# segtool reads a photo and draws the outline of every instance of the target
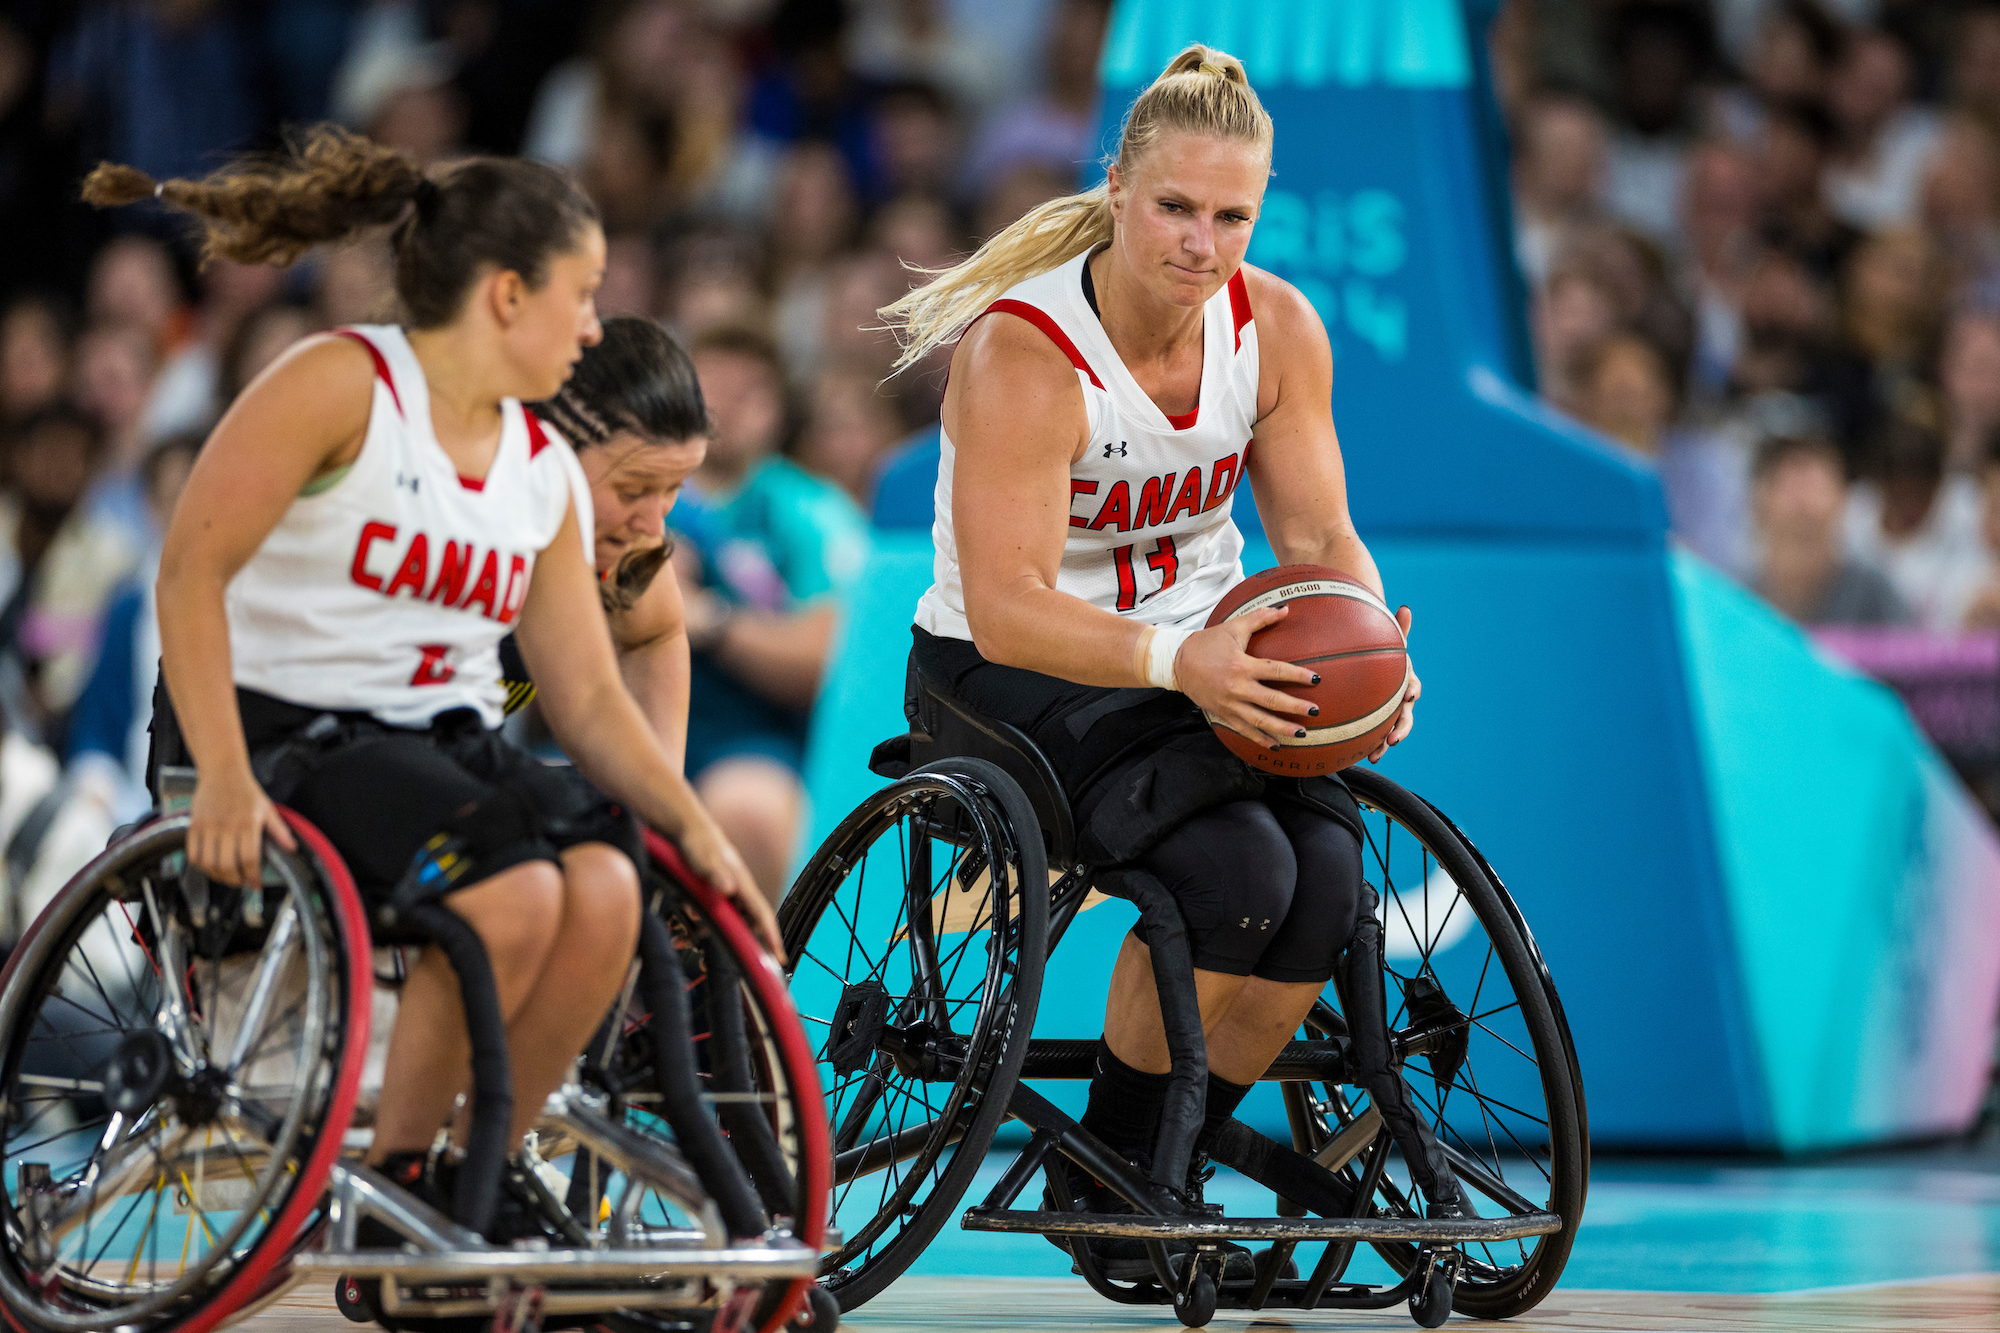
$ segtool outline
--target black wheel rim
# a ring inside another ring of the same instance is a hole
[[[997,1059],[1011,1022],[1009,991],[1020,960],[1015,856],[992,805],[952,778],[918,776],[903,780],[858,809],[816,856],[785,905],[784,919],[793,993],[809,1037],[819,1050],[836,1155],[833,1224],[841,1228],[845,1244],[825,1264],[839,1288],[880,1262],[907,1232],[923,1229],[920,1218],[953,1162],[980,1105],[976,1074]],[[834,1015],[852,982],[880,983],[887,1002],[886,1029],[917,1038],[896,1053],[877,1048],[859,1065],[836,1069],[831,1058]],[[911,885],[921,884],[916,899],[941,910],[927,944],[924,913],[910,921]]]
[[[1533,1207],[1565,1216],[1561,1232],[1515,1241],[1466,1244],[1456,1306],[1490,1308],[1527,1290],[1546,1291],[1567,1256],[1582,1210],[1584,1162],[1572,1057],[1550,1000],[1546,971],[1499,884],[1443,820],[1404,790],[1370,773],[1352,782],[1363,799],[1363,872],[1380,897],[1378,916],[1384,926],[1387,1010],[1413,1103],[1442,1143],[1476,1212],[1488,1218]],[[1368,1111],[1366,1093],[1323,1084],[1311,1109],[1322,1133],[1334,1133]],[[1424,1203],[1396,1154],[1375,1195],[1375,1206],[1386,1215],[1420,1216]],[[1401,1274],[1418,1262],[1415,1246],[1388,1243],[1375,1248]],[[1343,1172],[1358,1188],[1365,1156]],[[1440,1035],[1463,1032],[1462,1048]]]

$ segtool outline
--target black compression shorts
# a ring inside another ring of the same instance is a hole
[[[274,796],[319,827],[343,858],[372,914],[430,840],[466,810],[507,790],[523,797],[535,817],[471,850],[475,868],[458,882],[464,887],[531,860],[559,861],[561,851],[584,842],[607,842],[637,861],[640,851],[636,822],[572,767],[547,765],[483,726],[469,709],[442,715],[429,729],[392,728],[363,717],[340,715],[354,728],[351,737],[308,758],[302,776]],[[253,758],[294,738],[326,712],[239,689],[239,705]]]
[[[1297,780],[1272,778],[1258,799],[1224,799],[1188,814],[1132,860],[1162,880],[1182,912],[1197,969],[1284,982],[1323,982],[1329,979],[1353,929],[1362,883],[1362,852],[1356,828],[1325,802],[1301,798]],[[1212,749],[1222,763],[1242,765],[1214,736],[1195,705],[1177,692],[1083,686],[1035,672],[987,662],[967,641],[939,638],[917,628],[911,659],[917,671],[983,713],[1023,729],[1044,750],[1072,793],[1072,809],[1081,828],[1097,808],[1120,809],[1103,798],[1164,742]],[[1342,785],[1317,778],[1345,806],[1353,803]]]

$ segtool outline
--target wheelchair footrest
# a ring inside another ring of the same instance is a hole
[[[1352,1240],[1366,1242],[1398,1240],[1450,1244],[1513,1240],[1558,1232],[1563,1224],[1560,1215],[1538,1211],[1493,1218],[1422,1219],[1397,1217],[1333,1218],[1144,1217],[1138,1215],[992,1209],[975,1206],[964,1213],[960,1226],[966,1230],[1091,1237],[1111,1237],[1187,1241],[1219,1240],[1246,1241],[1252,1240],[1306,1242]]]
[[[554,1248],[543,1250],[499,1248],[437,1252],[402,1250],[307,1251],[292,1258],[294,1272],[323,1272],[415,1282],[485,1281],[494,1277],[520,1283],[631,1281],[635,1279],[707,1276],[742,1281],[817,1275],[819,1254],[793,1241],[717,1249],[610,1249]]]

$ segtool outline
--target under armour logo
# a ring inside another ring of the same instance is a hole
[[[1103,457],[1110,458],[1115,455],[1121,457],[1127,456],[1128,447],[1127,442],[1121,441],[1107,442],[1103,445],[1104,451]]]
[[[394,483],[398,488],[407,488],[414,494],[419,493],[419,477],[398,473],[395,478]]]

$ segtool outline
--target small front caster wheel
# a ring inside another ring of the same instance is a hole
[[[1216,1311],[1218,1295],[1217,1284],[1209,1261],[1204,1257],[1197,1265],[1184,1288],[1176,1294],[1174,1304],[1175,1313],[1184,1326],[1199,1329],[1209,1323]]]
[[[791,1322],[791,1328],[802,1331],[809,1330],[813,1333],[834,1333],[839,1326],[841,1311],[837,1300],[829,1290],[815,1283],[807,1290],[807,1301]]]
[[[1417,1324],[1424,1328],[1434,1329],[1443,1325],[1451,1315],[1456,1282],[1456,1267],[1450,1261],[1433,1261],[1423,1283],[1409,1301],[1409,1312]]]
[[[380,1296],[379,1281],[375,1279],[359,1278],[343,1274],[335,1282],[335,1299],[338,1310],[346,1319],[359,1324],[376,1324],[380,1317]]]

